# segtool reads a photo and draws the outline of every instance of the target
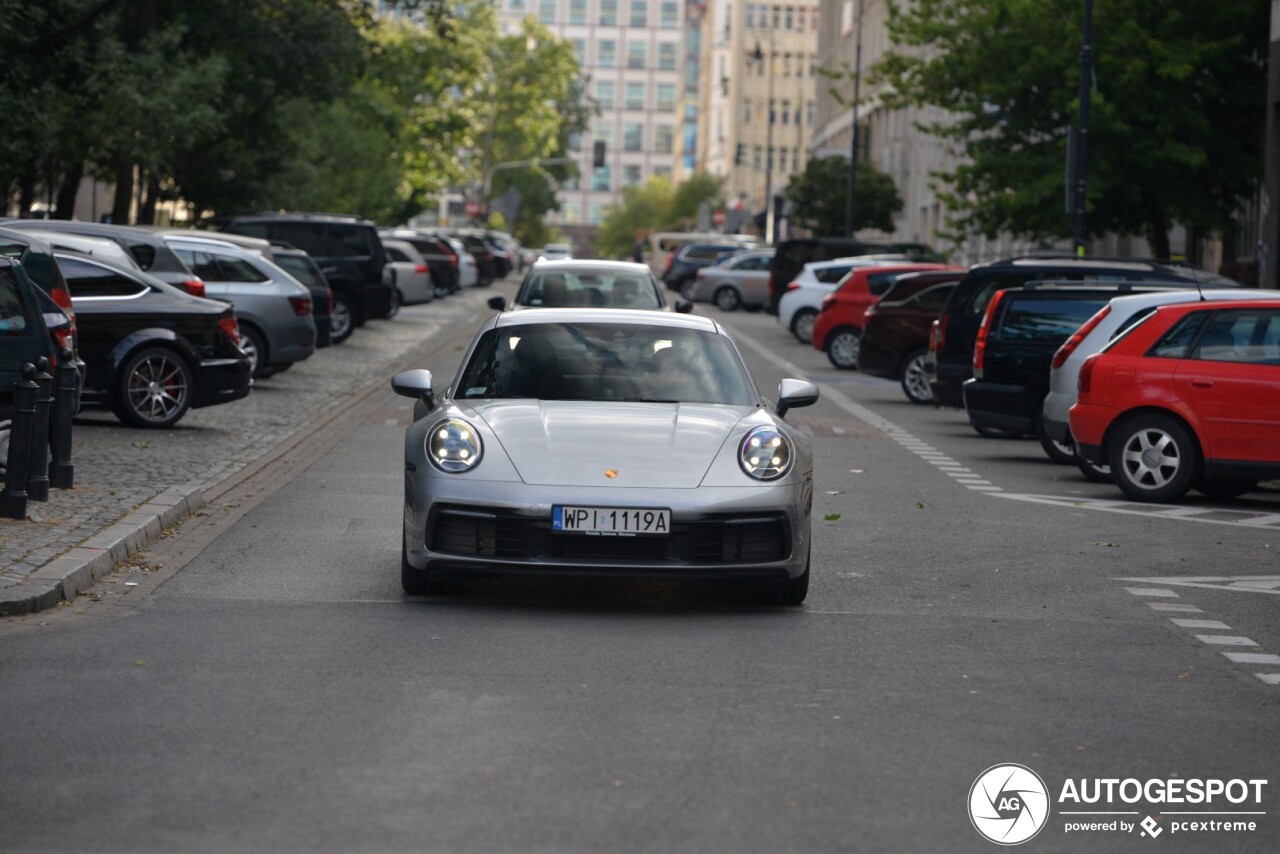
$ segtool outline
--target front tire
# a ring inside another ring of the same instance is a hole
[[[172,350],[159,347],[150,347],[137,352],[128,359],[118,377],[112,407],[118,419],[132,426],[151,429],[163,429],[173,426],[181,419],[189,407],[194,393],[194,378],[191,370],[184,359]]]
[[[441,595],[456,592],[457,588],[456,582],[443,581],[426,570],[418,570],[409,562],[407,552],[407,543],[402,533],[401,568],[401,580],[404,593],[411,596],[422,596]]]
[[[902,369],[900,382],[904,394],[911,403],[923,405],[934,403],[934,397],[925,372],[926,350],[918,350],[909,354],[904,361]]]
[[[392,287],[390,297],[390,305],[388,311],[384,316],[385,319],[390,319],[396,316],[399,312],[404,303],[403,295],[399,287]]]
[[[797,606],[803,604],[807,596],[810,579],[811,556],[807,560],[804,572],[796,578],[790,578],[780,587],[772,589],[768,592],[767,600],[772,604],[786,606]]]
[[[790,325],[790,329],[794,337],[803,344],[812,344],[813,327],[817,317],[817,312],[812,309],[800,309],[794,314]]]
[[[830,362],[835,367],[842,370],[852,370],[856,368],[860,347],[860,331],[851,327],[846,327],[835,330],[828,338],[826,345],[826,352]]]
[[[717,308],[723,311],[730,312],[738,310],[741,305],[741,298],[737,290],[730,286],[725,285],[719,288],[715,293],[713,297],[713,301]]]
[[[1183,423],[1169,416],[1158,414],[1142,414],[1123,422],[1116,431],[1110,445],[1108,458],[1115,483],[1128,497],[1138,501],[1154,502],[1175,501],[1185,495],[1195,480],[1200,466],[1200,450],[1194,436]]]
[[[692,281],[688,281],[681,286],[679,293],[681,298],[690,302],[696,302],[695,298],[697,289],[696,282]]]

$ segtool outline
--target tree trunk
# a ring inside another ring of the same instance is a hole
[[[35,201],[35,181],[33,176],[29,174],[24,174],[19,180],[18,198],[19,218],[29,218],[31,215],[31,208]]]
[[[79,161],[73,165],[68,167],[62,177],[62,182],[57,192],[55,204],[55,209],[52,214],[54,219],[68,220],[74,217],[75,202],[83,175],[84,168],[83,161]]]
[[[144,182],[145,196],[139,209],[138,224],[151,225],[155,223],[155,214],[160,194],[158,183],[154,177],[148,173]]]
[[[1168,220],[1163,210],[1149,210],[1148,214],[1147,237],[1152,257],[1158,260],[1170,260],[1170,248],[1168,231],[1169,227]]]
[[[111,214],[113,224],[128,224],[134,188],[133,171],[133,164],[126,158],[117,158],[115,165],[115,176],[116,180],[113,204]]]

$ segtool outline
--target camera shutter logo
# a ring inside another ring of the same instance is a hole
[[[968,808],[971,821],[976,830],[987,839],[1000,845],[1017,845],[1034,837],[1045,825],[1049,816],[1050,800],[1046,785],[1036,772],[1024,766],[1016,764],[1000,764],[987,769],[974,781],[969,794]]]

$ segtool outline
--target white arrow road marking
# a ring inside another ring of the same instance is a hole
[[[1117,581],[1167,586],[1176,586],[1270,594],[1280,594],[1280,575],[1267,575],[1265,576],[1202,577],[1159,577],[1137,578],[1118,578]],[[1132,592],[1133,588],[1125,588]]]
[[[1272,529],[1280,532],[1280,514],[1261,514],[1250,511],[1206,506],[1184,506],[1066,496],[1027,494],[1001,492],[998,497],[1020,501],[1054,506],[1176,520],[1220,525],[1243,526],[1258,529]]]

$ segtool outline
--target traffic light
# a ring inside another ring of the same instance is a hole
[[[739,143],[736,148],[734,164],[736,165],[742,165],[746,155],[746,145],[743,143]]]
[[[606,142],[602,140],[596,140],[593,144],[593,164],[594,168],[603,168],[606,164]]]

